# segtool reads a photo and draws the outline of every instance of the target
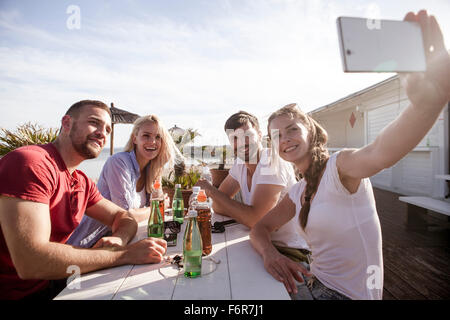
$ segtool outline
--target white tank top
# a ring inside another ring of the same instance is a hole
[[[305,231],[301,227],[299,223],[299,215],[301,207],[301,196],[306,185],[306,181],[302,180],[293,186],[289,191],[289,196],[296,206],[296,214],[294,218],[297,222],[298,232],[307,242],[312,252],[311,272],[326,286],[347,296],[352,299],[382,299],[383,283],[383,269],[381,229],[377,213],[371,184],[368,178],[362,180],[356,193],[352,194],[344,187],[340,181],[336,164],[337,152],[329,158],[324,173],[315,196],[312,202]]]

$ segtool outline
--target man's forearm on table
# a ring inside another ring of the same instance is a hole
[[[132,240],[135,235],[137,231],[137,220],[133,217],[131,213],[127,212],[122,213],[117,215],[113,222],[112,229],[112,234],[113,236],[121,238],[124,244],[124,245],[128,243]]]
[[[227,195],[216,189],[212,192],[211,196],[213,199],[213,206],[214,212],[230,217],[243,224],[249,227],[253,226],[257,221],[256,214],[253,206],[250,206],[232,199],[227,196]]]
[[[52,242],[35,247],[28,258],[30,262],[24,263],[21,268],[16,266],[19,276],[23,279],[42,279],[47,280],[62,279],[71,275],[74,271],[69,267],[78,267],[81,274],[101,269],[127,264],[126,255],[126,250],[118,250],[114,248],[87,249],[79,248],[64,244]]]
[[[150,214],[151,208],[149,207],[142,207],[144,208],[139,208],[129,209],[129,211],[133,217],[137,222],[142,222],[140,221],[148,220]]]

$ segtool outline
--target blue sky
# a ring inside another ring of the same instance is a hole
[[[202,135],[198,144],[219,144],[226,141],[223,125],[228,116],[241,109],[251,112],[259,117],[263,127],[271,112],[288,103],[297,102],[308,112],[391,76],[393,74],[346,74],[342,72],[335,21],[341,15],[402,20],[407,11],[425,8],[436,16],[441,25],[448,49],[450,38],[450,1],[323,1],[270,0],[110,1],[22,1],[0,0],[0,106],[1,110],[0,127],[12,129],[21,123],[31,121],[50,127],[59,127],[61,117],[70,105],[82,99],[98,99],[141,115],[157,114],[168,128],[174,125],[198,129]],[[65,25],[70,16],[65,12],[71,4],[80,7],[80,29],[71,30]],[[115,146],[125,145],[131,130],[130,125],[116,125]]]

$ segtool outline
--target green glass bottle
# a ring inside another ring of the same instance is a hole
[[[161,238],[165,237],[164,236],[164,226],[162,216],[159,207],[159,201],[156,199],[151,201],[151,211],[148,222],[148,237]]]
[[[188,214],[189,219],[186,228],[184,236],[183,247],[183,255],[184,259],[183,263],[184,267],[184,273],[185,277],[194,278],[201,276],[202,254],[202,240],[197,220],[197,211],[191,209]]]
[[[184,203],[180,184],[176,184],[175,189],[172,205],[173,216],[173,220],[178,222],[182,224],[184,221]]]

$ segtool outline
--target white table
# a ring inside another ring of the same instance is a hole
[[[238,299],[273,300],[289,300],[290,298],[283,284],[275,280],[264,268],[262,259],[251,246],[249,239],[249,229],[241,224],[226,226],[225,233],[212,233],[213,249],[210,256],[221,263],[215,264],[204,257],[202,265],[202,276],[194,279],[184,277],[183,270],[179,270],[173,265],[167,265],[167,263],[140,265],[128,265],[96,271],[81,276],[79,288],[70,289],[70,285],[63,290],[55,299],[71,299],[84,300],[88,299],[107,300],[205,300],[234,300]],[[168,247],[167,255],[182,254],[182,243],[186,221],[178,235],[177,247]],[[147,236],[147,223],[144,221],[139,224],[139,228],[134,241],[141,240]],[[229,218],[214,214],[214,221],[221,221]],[[215,269],[212,273],[207,273]]]

